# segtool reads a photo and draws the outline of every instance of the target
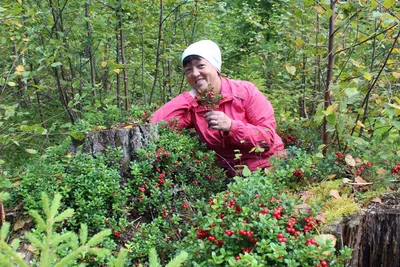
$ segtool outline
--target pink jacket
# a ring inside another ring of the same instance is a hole
[[[232,125],[229,134],[225,134],[219,131],[208,128],[208,123],[203,116],[208,110],[198,104],[192,96],[187,92],[181,94],[167,103],[155,112],[151,122],[157,122],[164,120],[171,124],[171,119],[178,118],[178,127],[190,128],[194,127],[199,136],[200,140],[206,144],[208,148],[214,150],[217,154],[217,159],[220,166],[228,170],[231,176],[235,174],[234,166],[239,165],[247,165],[250,170],[267,166],[269,157],[279,151],[283,151],[284,147],[281,139],[276,133],[276,123],[273,108],[271,104],[261,92],[257,89],[255,85],[249,82],[221,78],[221,93],[224,97],[221,101],[217,110],[222,111],[232,120]],[[235,154],[241,154],[240,158],[235,160]],[[257,147],[263,149],[255,149]]]

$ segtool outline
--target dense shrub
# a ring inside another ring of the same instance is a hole
[[[209,200],[209,204],[200,204],[199,211],[194,220],[196,226],[192,228],[187,238],[182,242],[181,247],[186,249],[189,253],[192,266],[316,266],[325,262],[337,266],[342,266],[343,258],[348,258],[350,250],[346,249],[340,252],[342,256],[337,256],[331,240],[316,236],[316,228],[320,222],[316,219],[318,209],[305,209],[298,200],[291,199],[281,192],[280,184],[274,180],[274,175],[267,176],[262,172],[253,172],[248,178],[236,178],[236,182],[229,185],[228,191],[219,193]]]

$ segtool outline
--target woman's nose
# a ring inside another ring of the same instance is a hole
[[[196,77],[200,74],[199,69],[195,68],[193,68],[192,74]]]

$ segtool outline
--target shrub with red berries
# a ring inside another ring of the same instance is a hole
[[[280,193],[279,184],[272,182],[274,177],[266,176],[259,172],[253,172],[249,178],[237,178],[236,183],[230,184],[227,191],[219,193],[203,206],[203,212],[194,218],[193,222],[197,225],[181,245],[180,249],[184,249],[194,256],[190,260],[191,264],[214,266],[245,266],[251,262],[261,266],[279,266],[285,262],[290,262],[292,266],[315,266],[323,260],[340,262],[344,259],[337,258],[333,252],[326,256],[327,251],[335,251],[333,247],[319,240],[316,228],[319,223],[315,216],[317,211],[303,212],[295,208],[297,202]],[[344,258],[349,256],[350,251],[345,249]],[[223,252],[219,249],[224,248]]]

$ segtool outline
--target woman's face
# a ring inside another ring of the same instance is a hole
[[[209,84],[214,87],[214,91],[217,91],[221,88],[218,88],[220,83],[220,78],[216,70],[213,65],[203,58],[199,57],[191,60],[184,68],[184,72],[186,76],[188,82],[193,88],[197,90],[201,90],[208,89]]]

